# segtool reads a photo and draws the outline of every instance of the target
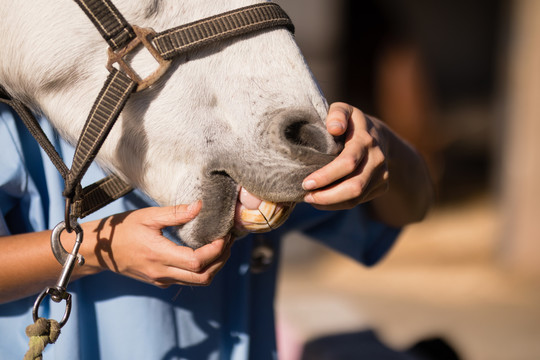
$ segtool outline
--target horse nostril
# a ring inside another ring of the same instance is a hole
[[[307,121],[299,121],[288,125],[284,131],[285,138],[292,143],[296,145],[308,145],[306,137],[305,130],[303,132],[303,128],[307,125]]]
[[[297,120],[291,122],[286,126],[284,127],[283,134],[285,138],[290,144],[302,147],[311,148],[319,152],[325,153],[328,147],[325,136],[321,127],[309,122],[305,120]]]

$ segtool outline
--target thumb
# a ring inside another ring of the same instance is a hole
[[[334,136],[339,136],[344,134],[348,126],[349,119],[352,116],[353,108],[349,105],[345,103],[333,103],[330,107],[327,116],[326,120],[326,124],[328,132]]]
[[[197,216],[201,209],[202,205],[202,201],[197,201],[188,205],[182,204],[182,205],[159,207],[154,207],[151,214],[146,214],[147,219],[151,222],[150,226],[159,229],[170,226],[175,226],[184,224],[192,220]]]

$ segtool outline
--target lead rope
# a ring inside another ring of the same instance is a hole
[[[59,336],[61,327],[57,321],[53,319],[38,318],[34,324],[28,325],[25,332],[29,339],[29,348],[24,356],[23,360],[41,360],[43,351],[47,345],[55,343]]]
[[[261,3],[237,9],[158,33],[148,28],[144,29],[129,25],[110,0],[74,0],[94,24],[109,45],[109,60],[107,67],[110,73],[90,112],[77,145],[71,169],[67,168],[31,113],[23,103],[14,99],[0,86],[0,101],[12,106],[22,119],[28,129],[45,151],[64,178],[65,186],[63,194],[66,199],[65,219],[54,228],[51,238],[51,247],[56,258],[63,268],[56,285],[45,289],[36,299],[33,309],[33,324],[26,328],[29,339],[29,349],[24,359],[41,359],[46,345],[55,342],[69,317],[71,309],[71,294],[65,291],[76,263],[82,265],[84,260],[78,251],[83,239],[83,231],[76,221],[131,191],[131,187],[114,174],[83,189],[80,181],[94,159],[131,94],[149,87],[165,73],[174,57],[206,45],[241,35],[283,26],[294,34],[294,27],[290,19],[280,6],[272,2]],[[141,79],[125,60],[126,55],[142,44],[159,63],[158,69],[145,79]],[[67,301],[62,321],[38,317],[39,305],[47,295],[55,302]],[[63,230],[76,232],[77,239],[70,254],[61,245],[60,236]]]

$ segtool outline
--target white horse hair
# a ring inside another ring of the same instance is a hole
[[[189,203],[198,199],[203,199],[203,208],[198,218],[179,230],[183,240],[192,247],[197,247],[231,231],[239,185],[259,198],[274,202],[299,202],[304,194],[300,181],[310,173],[330,161],[340,149],[327,133],[323,122],[327,109],[327,105],[307,66],[291,34],[286,29],[272,29],[219,43],[176,59],[166,75],[152,87],[132,96],[103,146],[97,159],[101,166],[118,174],[162,205]],[[108,74],[105,68],[107,45],[94,26],[74,1],[12,0],[0,2],[0,55],[0,82],[13,97],[23,101],[35,111],[44,114],[63,137],[75,144],[90,109]],[[153,28],[158,32],[232,9],[253,4],[258,0],[146,0],[142,1],[112,0],[130,24]],[[150,73],[155,67],[155,61],[142,50],[131,61],[138,73]]]

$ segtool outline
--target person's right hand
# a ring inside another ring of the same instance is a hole
[[[217,239],[211,243],[197,249],[177,245],[162,235],[162,228],[184,224],[195,218],[201,208],[201,203],[197,202],[189,206],[183,205],[167,207],[152,207],[114,215],[99,221],[95,221],[82,224],[85,238],[81,250],[86,259],[86,265],[80,268],[80,275],[99,272],[106,269],[161,287],[167,287],[173,284],[190,285],[194,286],[203,285],[209,285],[217,273],[224,265],[229,257],[231,243],[230,238]],[[95,241],[86,241],[87,237]]]

